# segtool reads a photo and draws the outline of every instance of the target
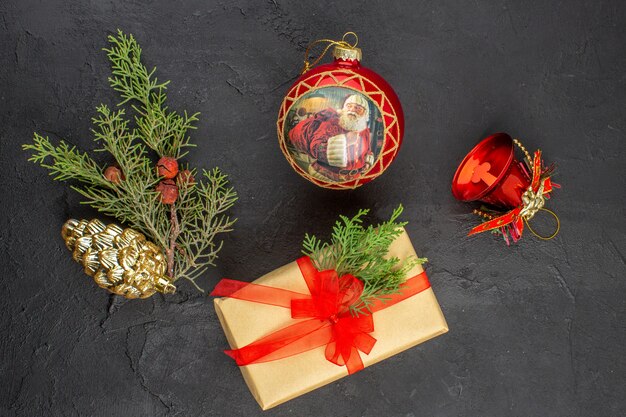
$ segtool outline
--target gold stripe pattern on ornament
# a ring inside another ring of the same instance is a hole
[[[131,228],[123,229],[117,225],[113,224],[106,225],[98,219],[89,220],[80,220],[70,219],[63,225],[62,236],[68,249],[72,252],[74,260],[82,265],[86,274],[92,277],[99,286],[113,293],[132,299],[149,297],[157,292],[168,294],[174,293],[176,288],[165,274],[167,265],[163,252],[158,246],[147,240],[143,234]]]

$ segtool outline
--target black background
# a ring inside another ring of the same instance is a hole
[[[365,2],[207,1],[6,0],[0,3],[0,144],[1,190],[0,416],[626,416],[626,297],[625,169],[626,93],[626,7],[616,1],[442,1]],[[197,167],[219,166],[228,173],[241,198],[233,211],[239,219],[236,230],[228,236],[217,267],[203,275],[200,284],[210,289],[222,275],[249,281],[295,258],[305,231],[324,235],[339,213],[352,214],[359,208],[371,207],[373,221],[387,217],[399,202],[405,204],[409,233],[418,252],[430,260],[427,270],[450,327],[449,333],[263,414],[248,391],[235,364],[221,352],[227,346],[210,299],[181,281],[176,295],[131,302],[101,290],[74,264],[58,233],[66,218],[95,216],[65,184],[53,182],[44,170],[28,162],[20,144],[30,141],[34,131],[93,150],[90,120],[98,103],[116,104],[116,97],[107,84],[106,36],[118,28],[135,35],[144,49],[145,63],[158,66],[159,79],[171,79],[169,102],[173,109],[202,112],[193,140],[199,145],[186,160]],[[384,76],[396,90],[405,108],[406,132],[398,158],[382,177],[356,191],[338,192],[315,187],[293,173],[278,148],[275,127],[278,106],[301,66],[304,48],[311,39],[340,36],[349,29],[359,33],[364,64]],[[511,248],[493,236],[464,237],[476,220],[469,205],[455,201],[450,192],[451,177],[458,162],[480,138],[493,131],[508,131],[532,150],[541,147],[547,160],[558,164],[558,181],[562,186],[548,204],[561,218],[562,230],[556,239],[545,243],[529,235]]]

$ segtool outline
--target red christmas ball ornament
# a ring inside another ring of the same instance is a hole
[[[335,189],[354,189],[376,178],[386,170],[395,158],[401,144],[404,131],[404,117],[400,102],[392,87],[377,73],[361,65],[361,49],[357,48],[358,39],[353,32],[347,32],[341,41],[322,40],[313,42],[307,50],[304,68],[301,75],[290,88],[281,105],[278,116],[277,127],[280,147],[293,169],[303,177],[321,187]],[[311,47],[321,43],[327,43],[326,50],[311,64],[307,61]],[[332,46],[334,62],[315,66]],[[355,41],[352,45],[345,40],[348,35],[354,36]]]
[[[157,163],[157,167],[158,175],[164,178],[169,179],[175,178],[178,173],[178,163],[175,158],[171,157],[163,156],[165,157],[161,157]]]

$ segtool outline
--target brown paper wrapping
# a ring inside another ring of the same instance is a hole
[[[327,361],[324,354],[324,346],[294,356],[279,360],[239,367],[250,390],[262,409],[268,409],[348,375],[346,368]],[[373,314],[375,330],[371,335],[378,340],[369,355],[360,352],[365,367],[369,366],[448,331],[447,323],[433,292],[430,288],[418,294]],[[240,348],[270,333],[294,323],[289,309],[230,298],[216,298],[214,302],[217,314],[232,349]],[[306,293],[308,289],[295,261],[258,278],[254,283]],[[405,230],[390,247],[389,256],[396,256],[402,260],[416,254]],[[415,276],[424,270],[419,265],[410,271],[407,277]]]

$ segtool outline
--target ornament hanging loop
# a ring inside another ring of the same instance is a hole
[[[358,36],[355,32],[349,31],[344,34],[342,38],[342,42],[344,42],[347,44],[352,48],[356,48],[358,44],[359,38],[358,40]],[[352,44],[348,43],[346,40],[347,37],[350,36],[350,35],[354,37],[354,43]]]
[[[552,211],[548,209],[544,208],[540,208],[539,210],[548,212],[550,214],[555,218],[556,222],[556,229],[554,233],[552,235],[548,236],[544,236],[540,235],[536,232],[532,228],[529,223],[528,220],[524,219],[526,225],[533,235],[542,240],[550,240],[557,236],[560,230],[560,221],[557,215]]]
[[[319,39],[312,42],[308,45],[305,53],[303,70],[302,68],[301,73],[302,75],[312,67],[318,64],[332,46],[338,46],[350,49],[354,49],[358,44],[358,37],[355,33],[350,31],[345,33],[340,41],[329,39]],[[311,50],[318,44],[323,44],[325,43],[327,44],[320,55],[312,62],[309,62]],[[349,43],[346,39],[349,35],[354,37],[354,44]]]

